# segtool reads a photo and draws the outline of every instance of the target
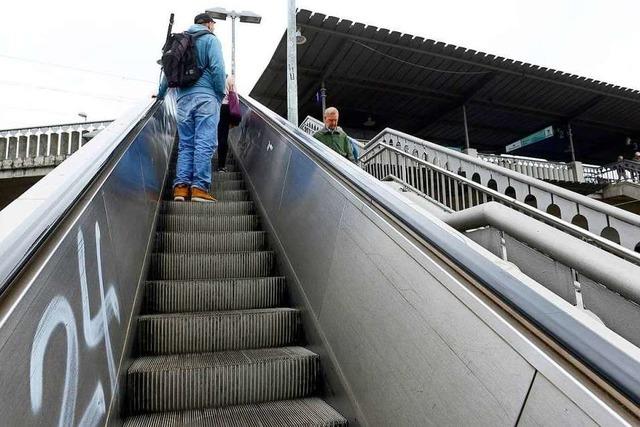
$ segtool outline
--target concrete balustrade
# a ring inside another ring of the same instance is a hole
[[[85,135],[90,134],[92,135],[102,130],[112,122],[110,121],[100,121],[28,128],[0,130],[0,178],[9,178],[23,176],[42,176],[74,153],[89,140]]]

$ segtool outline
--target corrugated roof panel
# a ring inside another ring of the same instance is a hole
[[[300,95],[309,99],[300,99],[300,110],[318,111],[313,98],[320,79],[332,62],[336,64],[327,80],[331,97],[352,110],[356,123],[368,111],[381,115],[380,120],[422,132],[435,138],[462,141],[459,106],[468,96],[468,117],[473,128],[472,145],[479,147],[495,147],[495,143],[512,142],[512,131],[530,132],[551,122],[561,123],[575,113],[580,113],[573,123],[584,147],[601,147],[605,136],[617,142],[625,132],[640,137],[640,92],[563,72],[417,37],[302,10],[298,15],[298,22],[309,42],[299,47]],[[283,110],[286,91],[285,70],[285,45],[283,37],[277,47],[272,60],[252,92],[269,97],[264,103],[269,107]],[[430,71],[424,67],[452,71],[491,71],[491,74],[458,74]],[[384,54],[376,53],[357,44],[362,42]]]

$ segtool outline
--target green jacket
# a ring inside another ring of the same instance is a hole
[[[339,127],[337,129],[332,131],[327,128],[323,128],[312,136],[342,156],[355,163],[355,160],[351,144],[345,132]]]

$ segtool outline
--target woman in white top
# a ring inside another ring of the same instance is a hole
[[[226,94],[222,102],[218,127],[218,141],[217,156],[218,160],[217,167],[217,171],[226,171],[225,164],[226,166],[226,159],[228,151],[228,136],[230,124],[229,102],[228,95],[230,91],[235,92],[235,83],[234,76],[227,76],[225,92]]]

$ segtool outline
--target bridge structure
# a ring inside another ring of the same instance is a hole
[[[0,130],[0,209],[15,199],[27,189],[74,153],[100,131],[105,129],[112,121],[85,122]]]

